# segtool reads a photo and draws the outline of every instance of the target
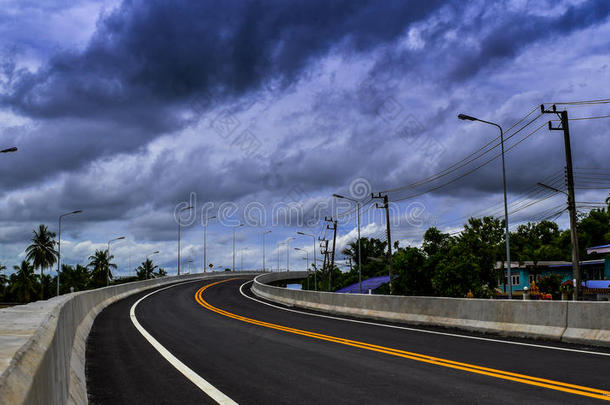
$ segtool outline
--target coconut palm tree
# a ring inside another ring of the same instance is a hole
[[[61,271],[61,280],[62,280],[60,288],[62,294],[70,292],[72,287],[76,291],[82,291],[86,289],[89,283],[90,275],[89,269],[85,266],[78,264],[74,266],[66,264],[62,264]]]
[[[58,253],[55,249],[55,233],[49,231],[46,225],[40,224],[38,230],[39,231],[33,230],[32,244],[27,247],[26,252],[26,260],[31,261],[35,269],[36,268],[40,268],[40,276],[42,281],[43,270],[52,266],[56,263],[58,257]],[[43,283],[41,283],[41,291],[40,298],[44,299]]]
[[[109,270],[117,268],[116,264],[110,262],[114,257],[106,250],[96,250],[94,254],[89,257],[90,261],[88,265],[91,269],[91,278],[92,284],[96,287],[100,287],[106,285],[108,279],[113,279],[112,272]]]
[[[154,272],[157,267],[159,266],[154,265],[151,259],[147,258],[136,270],[137,270],[137,275],[140,280],[148,279],[154,276]]]
[[[20,266],[15,265],[13,269],[17,271],[11,277],[11,293],[16,293],[17,297],[20,302],[29,302],[32,294],[35,292],[36,276],[34,272],[34,267],[29,262],[24,260]]]

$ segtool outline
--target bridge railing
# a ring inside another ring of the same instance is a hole
[[[233,273],[226,272],[213,274],[193,274],[174,277],[168,277],[123,284],[92,290],[67,294],[44,301],[38,301],[29,304],[0,309],[0,404],[88,404],[87,396],[85,372],[85,354],[87,337],[97,314],[110,304],[132,294],[163,285],[192,280],[223,277]],[[241,274],[257,274],[261,273],[239,273]]]
[[[252,289],[255,295],[264,299],[290,306],[347,316],[419,325],[439,326],[481,332],[495,333],[508,336],[527,337],[602,346],[610,346],[610,302],[538,301],[478,299],[433,297],[330,293],[291,289],[274,286],[268,284],[276,281],[306,277],[306,272],[266,273],[255,278]]]

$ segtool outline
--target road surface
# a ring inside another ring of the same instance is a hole
[[[255,301],[249,289],[248,278],[190,282],[134,295],[110,305],[96,318],[87,345],[87,379],[91,404],[202,404],[219,402],[246,404],[332,404],[355,403],[395,404],[416,403],[479,403],[510,404],[604,403],[604,399],[610,400],[610,356],[608,351],[534,341],[505,341],[488,336],[483,338],[444,330],[417,330],[341,320],[292,311]]]

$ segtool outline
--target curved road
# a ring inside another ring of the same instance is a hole
[[[109,306],[96,318],[87,345],[87,381],[91,404],[200,404],[221,402],[245,404],[378,403],[468,403],[604,403],[603,399],[610,400],[610,357],[608,352],[585,352],[590,349],[570,346],[538,347],[546,343],[531,341],[514,342],[477,339],[446,333],[437,333],[346,321],[285,310],[250,299],[249,284],[245,284],[241,294],[240,288],[249,278],[189,282],[134,295]],[[130,311],[136,302],[134,315],[143,332],[156,341],[166,357],[150,343],[132,321]],[[174,358],[171,364],[167,356]]]

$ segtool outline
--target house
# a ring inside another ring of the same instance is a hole
[[[572,262],[562,261],[540,261],[536,262],[530,261],[520,262],[511,262],[511,275],[513,291],[523,291],[524,287],[529,287],[532,281],[537,281],[544,277],[554,274],[561,276],[562,281],[573,280],[572,266]],[[581,261],[580,264],[582,279],[585,283],[589,280],[610,280],[610,259],[604,259]],[[500,280],[500,288],[503,288],[505,283],[508,287],[508,279],[506,269],[504,271],[504,280]],[[505,267],[504,262],[497,262],[495,268],[499,270]]]

